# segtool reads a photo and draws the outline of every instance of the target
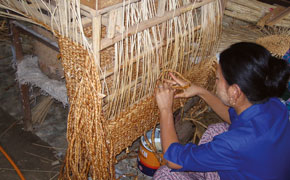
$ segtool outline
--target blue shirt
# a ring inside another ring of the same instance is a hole
[[[198,146],[191,143],[184,145],[177,143],[171,144],[163,158],[182,166],[183,168],[177,171],[195,171],[204,172],[217,171],[222,180],[290,180],[290,126],[288,114],[286,107],[276,98],[272,98],[262,104],[254,104],[239,115],[238,116],[233,108],[229,109],[231,124],[228,131],[214,137],[213,141]]]

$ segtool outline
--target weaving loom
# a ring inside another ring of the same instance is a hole
[[[65,78],[70,107],[67,125],[67,133],[68,147],[65,161],[59,179],[86,179],[88,175],[94,179],[115,179],[114,165],[117,155],[145,132],[155,126],[158,122],[158,111],[153,94],[156,81],[163,70],[177,71],[192,82],[200,77],[192,77],[192,70],[204,65],[205,69],[202,73],[212,76],[214,71],[215,62],[209,60],[211,56],[215,56],[218,41],[221,34],[221,24],[224,5],[222,0],[155,0],[107,1],[107,5],[99,1],[93,1],[93,5],[85,1],[71,0],[0,0],[1,16],[22,20],[39,25],[53,32],[58,39]],[[203,81],[205,87],[208,81]],[[176,109],[179,103],[175,103]]]

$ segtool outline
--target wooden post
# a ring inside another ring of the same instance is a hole
[[[121,7],[117,9],[117,19],[116,26],[116,30],[120,33],[124,32],[125,29],[124,24],[123,9],[123,7]]]
[[[97,66],[100,66],[100,51],[101,35],[101,16],[103,15],[96,15],[98,16],[93,16],[92,19],[92,32],[93,48],[94,56],[96,63]]]
[[[159,17],[163,16],[165,12],[166,0],[160,0],[158,1],[158,5],[157,16]],[[165,36],[166,22],[164,22],[162,23],[161,36],[161,42],[162,44]]]
[[[23,116],[24,130],[27,131],[32,131],[32,122],[30,105],[29,96],[29,89],[28,85],[22,84],[24,85],[19,84],[20,93],[21,97],[22,108],[23,112]],[[22,49],[21,42],[19,37],[20,31],[16,26],[11,23],[10,24],[10,29],[12,33],[12,45],[13,45],[15,50],[17,63],[21,62],[23,59],[23,54]]]
[[[158,48],[159,60],[159,64],[163,64],[164,58],[163,59],[164,55],[162,53],[162,47],[164,42],[166,30],[166,22],[163,22],[161,25],[161,36],[160,43],[161,45],[159,49]],[[168,0],[158,0],[158,3],[157,16],[160,17],[164,15],[166,7],[166,1]]]
[[[117,10],[113,10],[109,12],[109,23],[107,29],[107,38],[113,38],[115,34],[115,30],[117,18]]]
[[[158,3],[157,16],[159,17],[163,16],[165,12],[166,0],[159,0]]]

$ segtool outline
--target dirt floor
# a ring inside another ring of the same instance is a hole
[[[53,150],[50,145],[45,142],[33,133],[24,131],[22,123],[17,120],[11,116],[0,107],[0,144],[2,147],[19,168],[25,178],[29,180],[51,180],[56,179],[59,171],[60,165],[60,161],[56,159],[54,155]],[[12,166],[2,153],[0,155],[0,179],[7,180],[16,180],[20,179],[16,172]]]
[[[56,157],[56,150],[51,147],[48,143],[42,140],[36,135],[35,136],[36,131],[32,132],[25,132],[23,129],[21,106],[18,85],[15,79],[15,70],[13,67],[12,57],[9,51],[9,45],[1,45],[0,62],[0,134],[0,144],[1,146],[15,163],[23,174],[24,177],[29,180],[51,180],[56,179],[61,165],[61,163]],[[20,179],[15,171],[9,162],[1,152],[0,155],[0,180],[16,180]]]
[[[32,133],[23,131],[22,112],[19,90],[15,75],[16,72],[15,65],[9,44],[0,44],[0,103],[0,144],[6,152],[16,164],[27,180],[50,180],[57,179],[65,154],[67,144],[66,137],[66,127],[68,108],[61,103],[54,100],[43,123],[39,124],[34,124]],[[137,157],[140,144],[138,139],[129,149],[131,153],[127,154],[124,152],[120,154],[118,159],[123,159],[118,163],[116,165],[116,176],[123,180],[130,179],[141,179],[148,180],[152,178],[141,173],[137,167]],[[0,180],[15,180],[20,179],[15,171],[3,154],[0,152]],[[36,106],[40,99],[44,97],[44,96],[39,88],[30,86],[30,96],[31,108]],[[24,50],[27,55],[31,53],[30,46],[26,44],[27,40],[27,37],[23,37]]]

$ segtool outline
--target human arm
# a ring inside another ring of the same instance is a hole
[[[174,90],[170,88],[169,84],[164,83],[164,84],[159,85],[155,90],[156,99],[158,107],[160,111],[160,120],[161,140],[163,153],[165,153],[170,145],[174,143],[178,142],[177,134],[176,134],[173,117],[173,100]],[[183,167],[169,161],[167,161],[167,166],[173,169],[179,169]]]
[[[175,171],[205,171],[228,170],[232,170],[236,168],[236,164],[238,160],[232,150],[230,145],[224,140],[230,137],[219,138],[209,143],[203,144],[199,146],[191,143],[185,145],[181,145],[178,141],[174,125],[172,109],[173,102],[173,98],[174,90],[164,84],[155,89],[156,99],[160,113],[160,118],[161,140],[164,157],[166,161],[168,167],[172,169],[178,169]]]
[[[229,137],[224,137],[222,138],[214,138],[214,140],[208,143],[202,144],[198,146],[196,144],[190,143],[184,145],[177,143],[171,144],[167,151],[164,155],[164,158],[173,163],[178,164],[183,167],[175,171],[196,171],[203,172],[218,171],[237,170],[240,166],[243,161],[238,153],[232,150],[232,146],[224,139]]]
[[[231,123],[228,111],[229,107],[224,104],[219,98],[204,88],[191,84],[190,87],[186,88],[183,92],[175,95],[174,97],[177,98],[186,98],[194,96],[198,96],[205,100],[205,101],[213,110],[215,112],[226,122],[230,124]],[[172,77],[172,80],[167,80],[165,81],[173,85],[186,86],[188,83],[176,77],[172,74],[170,72],[170,76]]]
[[[174,90],[166,83],[159,85],[155,90],[155,94],[158,107],[160,111],[160,120],[161,138],[162,148],[166,162],[168,167],[172,169],[178,169],[184,171],[211,171],[221,169],[235,168],[236,167],[231,167],[232,163],[231,159],[237,159],[230,156],[233,156],[231,148],[224,140],[218,140],[198,146],[190,143],[186,145],[179,144],[177,136],[174,125],[173,114],[173,108]],[[222,139],[229,139],[228,137]],[[231,158],[228,160],[226,159]]]
[[[212,93],[205,89],[204,89],[198,94],[196,94],[200,97],[205,100],[206,103],[211,107],[214,112],[226,122],[229,124],[231,124],[231,122],[228,110],[229,110],[229,106],[227,106],[216,96],[212,94]]]

